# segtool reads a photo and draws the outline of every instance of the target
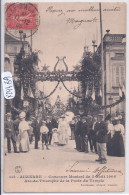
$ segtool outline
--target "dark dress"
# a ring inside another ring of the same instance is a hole
[[[112,156],[113,156],[113,149],[114,145],[113,147],[114,139],[114,127],[112,123],[109,123],[108,126],[108,131],[109,131],[108,135],[107,139],[108,137],[107,142],[107,155]]]
[[[111,133],[108,134],[107,148],[107,155],[111,156],[115,155],[113,153],[113,149],[114,137],[111,136]]]
[[[124,157],[125,155],[125,150],[123,137],[121,133],[123,133],[121,130],[121,126],[123,129],[123,125],[120,124],[116,125],[115,124],[115,129],[116,127],[117,131],[116,130],[113,138],[113,156]]]

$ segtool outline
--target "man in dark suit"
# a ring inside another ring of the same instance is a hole
[[[85,152],[88,153],[88,132],[89,134],[88,124],[86,120],[87,120],[86,116],[83,116],[81,119],[81,128],[80,132],[81,142],[81,152]]]
[[[17,151],[16,142],[14,128],[14,124],[12,120],[11,119],[11,113],[7,113],[7,121],[5,123],[5,129],[7,140],[7,145],[8,153],[11,153],[11,140],[13,145],[14,151],[15,154]]]
[[[40,128],[42,124],[42,118],[39,116],[37,116],[37,120],[36,118],[32,124],[33,130],[33,131],[35,138],[35,149],[38,149],[38,143],[40,139]]]
[[[80,134],[81,124],[80,117],[78,114],[76,117],[76,118],[75,133],[74,131],[75,135],[75,138],[76,150],[80,151],[81,149],[81,145]]]
[[[50,117],[47,117],[46,125],[49,130],[48,135],[48,144],[51,145],[52,135],[52,122]]]
[[[97,121],[98,121],[95,126],[94,128],[96,136],[97,151],[99,158],[95,161],[99,161],[102,164],[106,164],[107,162],[106,155],[107,157],[107,151],[106,147],[107,137],[108,130],[107,125],[103,119],[104,114],[103,116],[103,114],[98,114]]]

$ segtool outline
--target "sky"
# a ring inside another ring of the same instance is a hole
[[[68,66],[69,70],[72,70],[75,65],[79,62],[83,54],[84,48],[85,45],[89,46],[89,50],[93,51],[92,44],[92,40],[96,40],[96,44],[99,45],[100,43],[100,32],[99,7],[99,3],[92,3],[83,2],[79,3],[42,3],[38,4],[38,9],[40,17],[40,23],[39,27],[37,31],[33,36],[33,50],[41,50],[42,53],[39,56],[40,59],[39,66],[40,69],[44,64],[48,65],[50,70],[52,71],[57,61],[56,56],[62,57],[66,56],[65,62]],[[125,3],[102,3],[102,16],[103,36],[108,28],[112,34],[126,34],[126,27],[125,22],[126,14]],[[54,103],[58,93],[62,99],[62,101],[66,101],[68,94],[63,87],[60,87],[51,98]],[[54,87],[56,83],[52,83],[48,85],[50,88],[46,87],[45,93],[49,93]],[[42,89],[42,85],[40,82],[39,88]],[[68,88],[72,84],[67,83]],[[76,86],[75,81],[72,87]],[[111,11],[115,9],[117,11]],[[79,22],[81,19],[82,23]]]

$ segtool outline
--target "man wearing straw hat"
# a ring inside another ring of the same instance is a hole
[[[97,152],[99,157],[96,161],[100,162],[100,164],[106,164],[107,162],[106,155],[107,157],[107,151],[106,147],[107,137],[108,130],[107,125],[103,119],[104,115],[102,114],[98,114],[97,119],[98,122],[96,123],[95,128],[96,140],[97,148]]]

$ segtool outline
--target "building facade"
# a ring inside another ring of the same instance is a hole
[[[120,99],[119,93],[119,89],[122,88],[123,84],[125,87],[126,81],[126,49],[125,34],[110,34],[108,29],[107,32],[104,37],[103,40],[103,44],[104,60],[105,80],[104,88],[105,90],[105,105],[108,105],[113,103]],[[125,103],[124,101],[119,104],[113,107],[112,106],[111,112],[114,113],[121,113],[125,112]]]
[[[10,59],[10,63],[8,65],[4,66],[4,71],[9,71],[13,74],[14,74],[14,70],[18,67],[14,67],[17,65],[14,66],[14,64],[15,56],[19,53],[21,49],[23,44],[24,44],[24,49],[27,55],[30,51],[30,46],[28,42],[26,41],[19,40],[6,33],[5,34],[5,54],[9,54],[8,55]]]

